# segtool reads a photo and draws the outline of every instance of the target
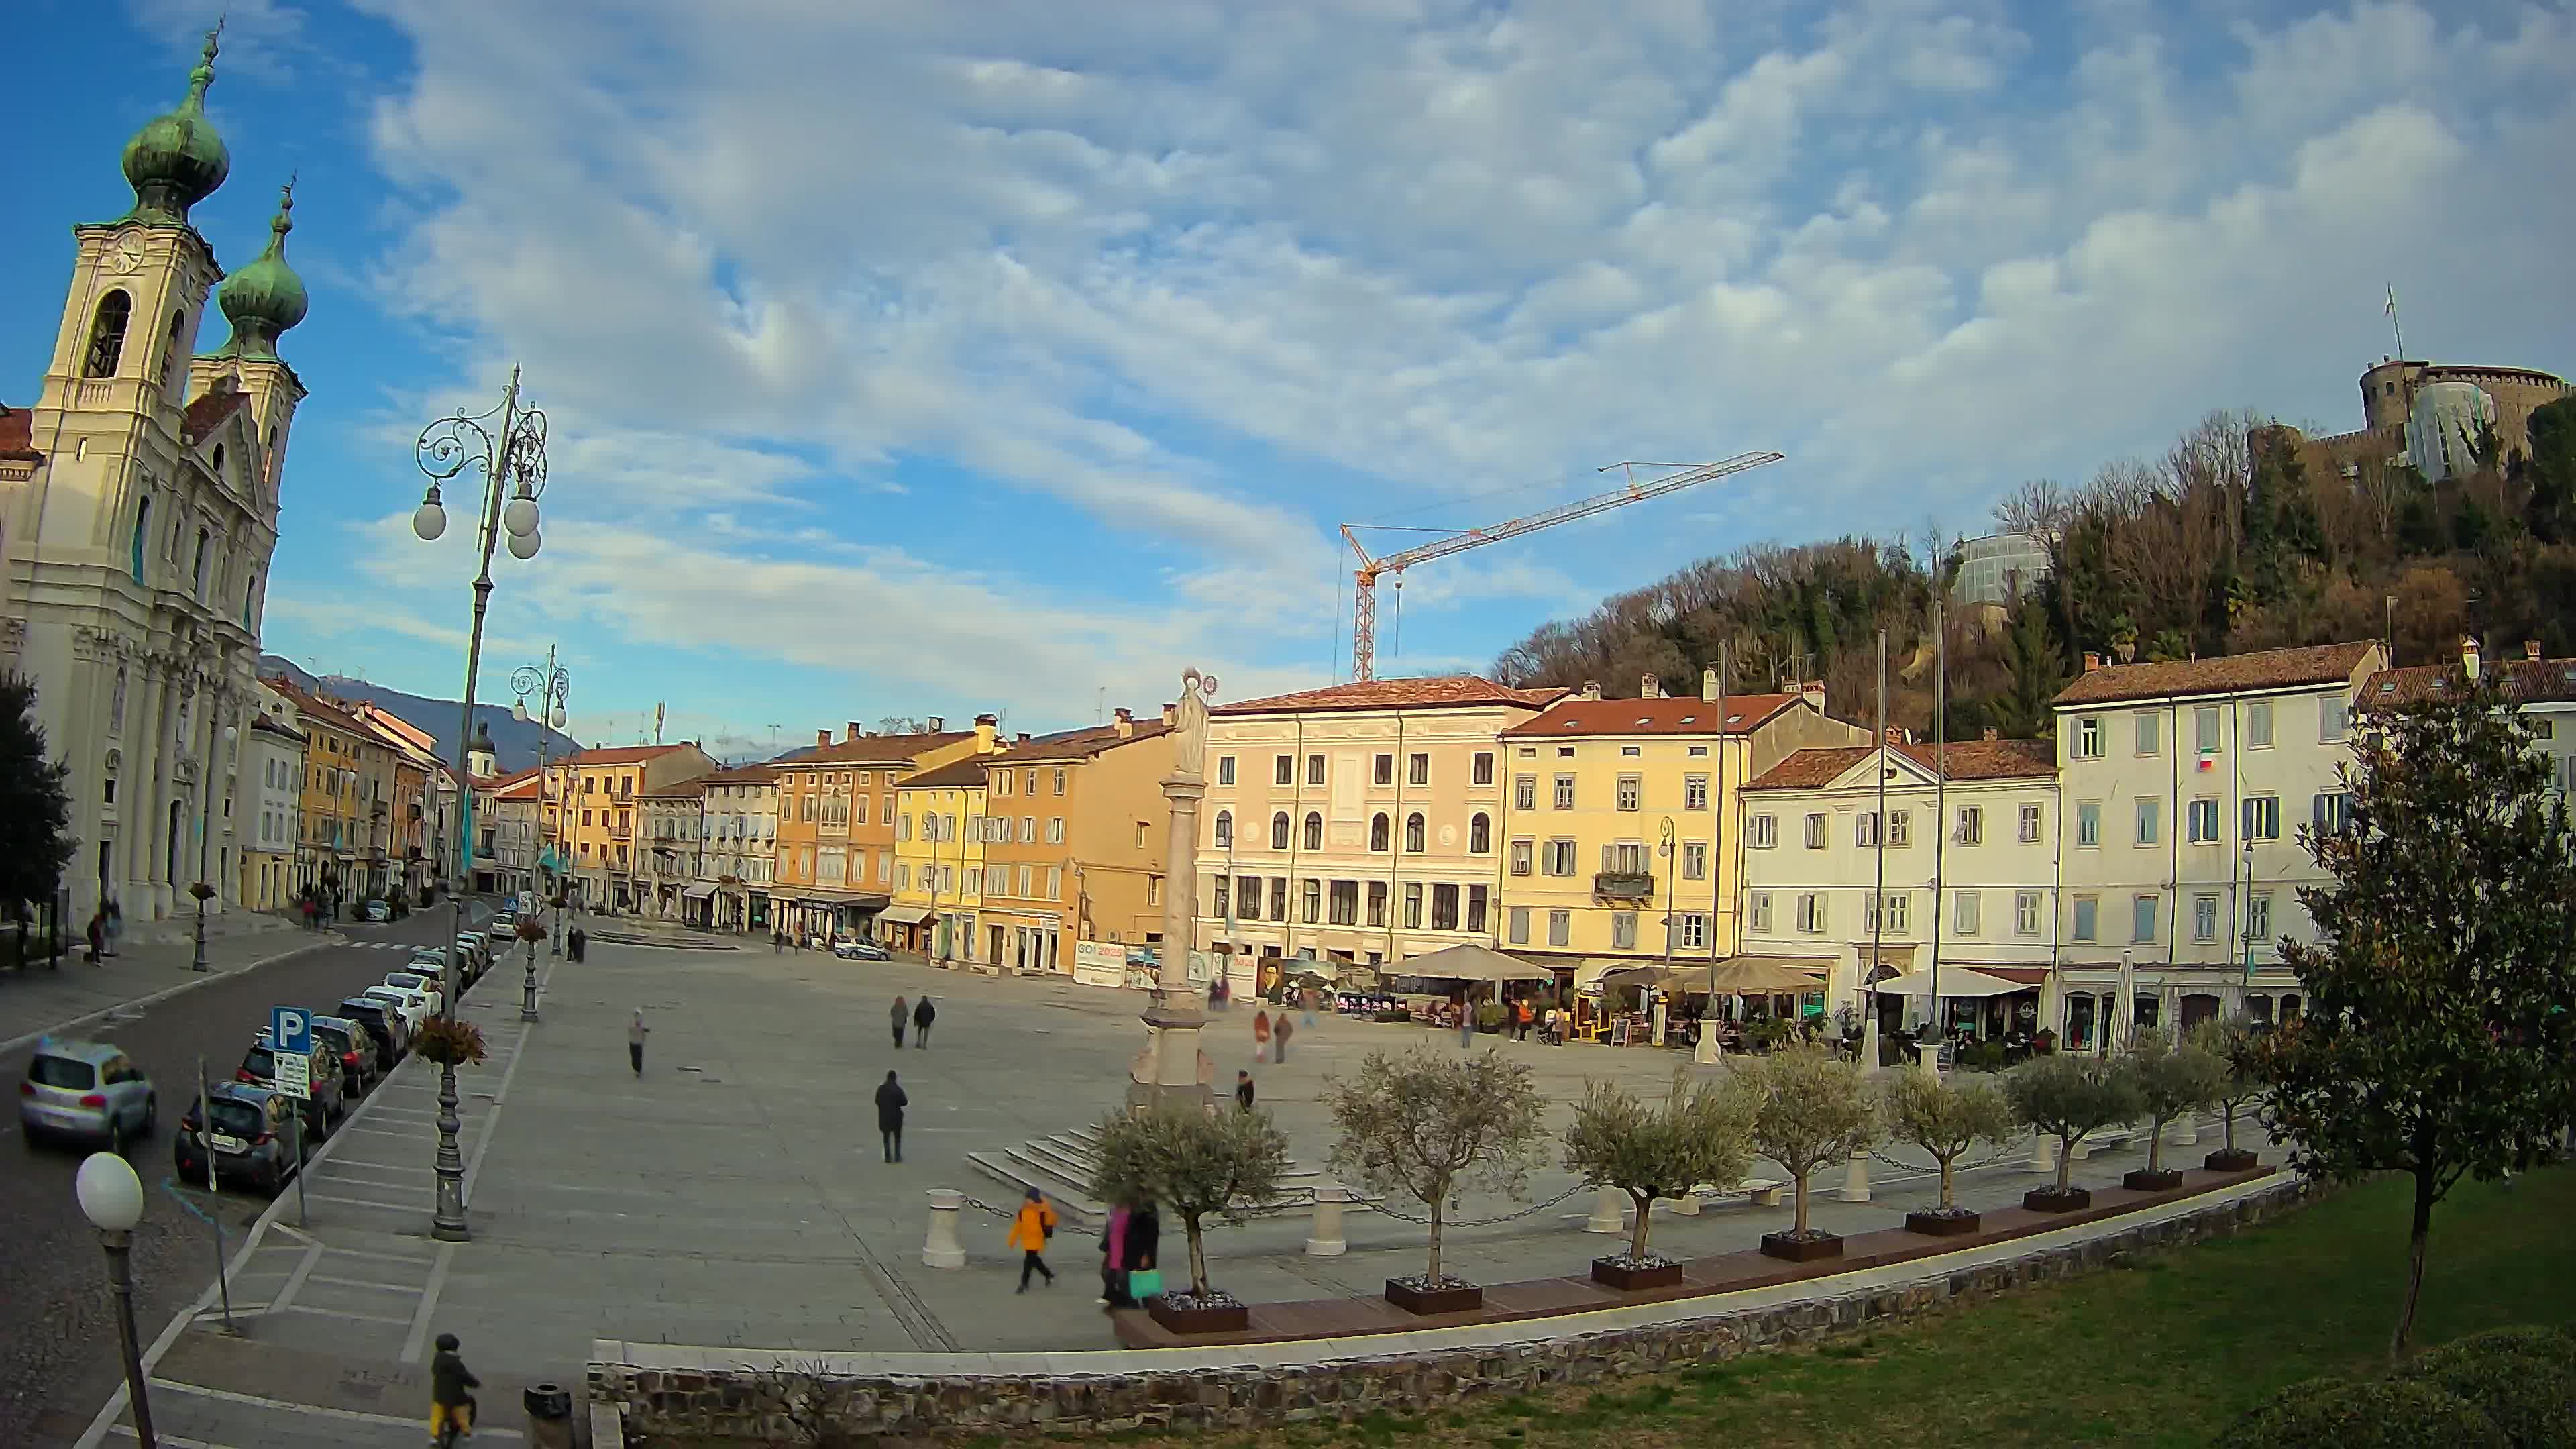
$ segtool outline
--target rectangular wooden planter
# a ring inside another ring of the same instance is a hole
[[[2243,1149],[2223,1149],[2206,1155],[2203,1168],[2210,1171],[2231,1173],[2249,1171],[2259,1165],[2260,1159],[2256,1153]]]
[[[1182,1308],[1170,1306],[1166,1296],[1158,1294],[1147,1300],[1145,1306],[1153,1320],[1167,1330],[1177,1334],[1237,1333],[1249,1330],[1249,1306],[1240,1303],[1228,1306]]]
[[[1683,1264],[1677,1260],[1648,1267],[1628,1267],[1607,1258],[1597,1258],[1591,1261],[1590,1274],[1593,1281],[1620,1291],[1634,1291],[1679,1286],[1683,1280]]]
[[[1844,1241],[1837,1234],[1807,1239],[1791,1238],[1784,1234],[1764,1234],[1760,1240],[1760,1251],[1765,1255],[1791,1262],[1807,1262],[1842,1257]]]
[[[1928,1236],[1961,1236],[1975,1233],[1980,1230],[1981,1217],[1973,1213],[1955,1216],[1920,1212],[1910,1212],[1906,1215],[1905,1226],[1907,1231]]]
[[[2087,1189],[2071,1188],[2061,1192],[2052,1186],[2029,1190],[2024,1194],[2023,1205],[2028,1211],[2048,1213],[2071,1212],[2091,1207],[2091,1195]]]
[[[2124,1173],[2122,1186],[2130,1191],[2147,1192],[2160,1192],[2169,1191],[2181,1185],[2185,1174],[2180,1169],[2165,1169],[2151,1171],[2141,1168]]]
[[[1469,1285],[1430,1290],[1417,1289],[1397,1279],[1389,1279],[1384,1282],[1384,1296],[1389,1303],[1410,1313],[1428,1315],[1473,1311],[1484,1306],[1481,1286]]]

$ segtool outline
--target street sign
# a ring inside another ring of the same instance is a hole
[[[277,1049],[272,1054],[275,1069],[274,1082],[276,1090],[282,1094],[300,1100],[307,1100],[310,1096],[310,1072],[311,1060],[309,1054]]]
[[[313,1046],[309,1012],[300,1008],[278,1006],[272,1008],[271,1038],[274,1045],[280,1052],[300,1056],[309,1056]]]

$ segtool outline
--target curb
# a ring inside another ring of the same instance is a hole
[[[317,950],[348,944],[350,938],[333,931],[321,939],[226,970],[211,970],[201,976],[191,973],[191,979],[159,990],[74,1017],[45,1028],[0,1042],[0,1053],[5,1053],[87,1024],[120,1011],[151,1006],[222,979],[252,971]]]

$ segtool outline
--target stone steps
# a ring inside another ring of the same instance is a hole
[[[1018,1144],[1000,1151],[969,1152],[967,1162],[981,1174],[1013,1189],[1015,1197],[1034,1187],[1045,1194],[1066,1221],[1084,1229],[1105,1224],[1108,1208],[1090,1195],[1090,1183],[1097,1164],[1097,1127],[1085,1125]],[[1283,1174],[1281,1199],[1257,1215],[1268,1216],[1312,1209],[1315,1189],[1334,1180],[1324,1170],[1291,1162]],[[1373,1200],[1354,1192],[1350,1203],[1363,1210]]]

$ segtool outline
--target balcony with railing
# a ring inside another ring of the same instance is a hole
[[[1593,879],[1593,893],[1599,897],[1618,900],[1649,900],[1653,897],[1654,878],[1651,872],[1611,870],[1596,873]]]

